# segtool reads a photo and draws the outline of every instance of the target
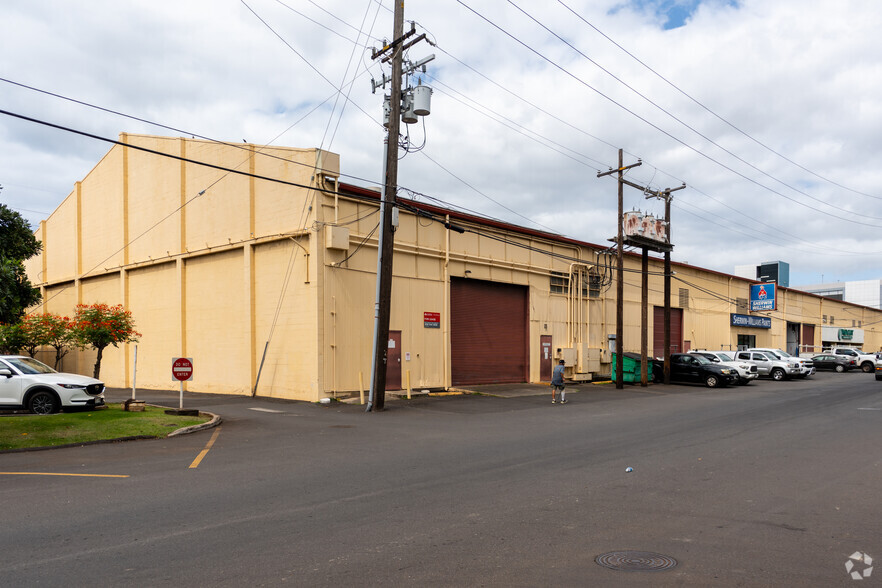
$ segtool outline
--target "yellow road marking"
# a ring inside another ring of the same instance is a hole
[[[193,469],[197,468],[203,459],[207,454],[213,445],[215,441],[219,434],[221,427],[218,427],[215,431],[203,450],[199,454],[194,461],[190,464],[189,469]]]
[[[0,472],[0,475],[31,475],[54,476],[88,477],[115,478],[126,478],[131,477],[128,475],[111,475],[89,474],[63,473],[54,473],[32,472]]]

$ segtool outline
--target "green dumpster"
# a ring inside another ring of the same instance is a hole
[[[623,369],[623,382],[628,383],[641,383],[641,354],[626,352],[623,355],[622,371]],[[612,369],[611,378],[614,382],[616,378],[617,363],[618,358],[616,353],[612,353]],[[647,381],[652,382],[652,358],[647,356]]]

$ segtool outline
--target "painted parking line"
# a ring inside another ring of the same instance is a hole
[[[859,408],[856,410],[874,411],[878,411],[882,410],[882,408]]]
[[[28,472],[0,472],[0,475],[27,475],[50,476],[88,477],[109,478],[127,478],[131,476],[127,475],[113,475],[91,474],[63,473]]]
[[[271,413],[282,413],[285,411],[279,410],[269,409],[256,407],[249,408],[249,410],[264,412]]]
[[[221,427],[217,427],[212,436],[208,442],[205,447],[199,454],[194,461],[190,464],[189,469],[196,469],[207,454],[213,445],[215,441],[219,434]]]

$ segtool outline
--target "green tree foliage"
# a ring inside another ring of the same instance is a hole
[[[27,333],[21,323],[10,324],[0,325],[0,353],[16,355],[27,346]]]
[[[137,342],[141,334],[136,331],[134,321],[130,311],[125,310],[122,305],[110,306],[104,304],[78,305],[73,322],[73,334],[76,345],[82,348],[90,347],[97,350],[97,357],[92,376],[98,380],[100,372],[100,367],[104,349],[110,345],[116,347],[121,343],[128,343]]]
[[[30,227],[21,214],[0,203],[0,324],[10,325],[18,322],[27,308],[40,301],[40,291],[32,285],[25,273],[23,262],[41,251],[42,245],[34,236]]]

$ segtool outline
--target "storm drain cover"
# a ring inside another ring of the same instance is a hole
[[[674,558],[657,553],[638,551],[616,551],[599,555],[595,560],[597,564],[610,569],[621,571],[662,571],[671,569],[677,566],[678,562]]]

